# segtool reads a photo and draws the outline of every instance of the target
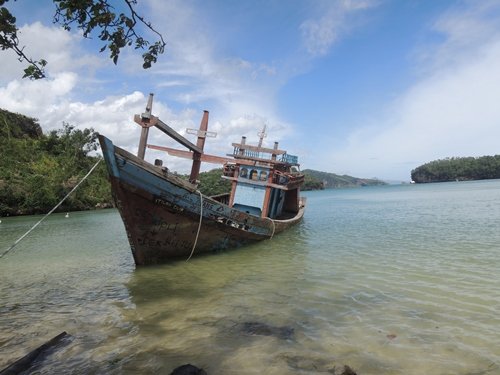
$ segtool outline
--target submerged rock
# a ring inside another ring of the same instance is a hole
[[[178,367],[174,369],[170,375],[209,375],[202,369],[197,367],[190,364],[186,364]]]
[[[294,335],[294,328],[288,326],[278,327],[271,326],[264,323],[258,322],[246,322],[241,325],[241,332],[252,335],[271,336],[286,340],[293,339]]]
[[[336,372],[335,367],[333,370],[333,374],[344,375],[357,375],[357,373],[350,367],[348,365],[344,365],[342,372]]]
[[[333,359],[326,356],[312,354],[308,355],[304,355],[291,353],[283,353],[277,357],[286,362],[289,368],[295,370],[292,372],[323,373],[327,373],[335,375],[358,375],[349,365],[345,365],[338,367]]]

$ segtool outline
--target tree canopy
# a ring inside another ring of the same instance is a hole
[[[97,149],[96,133],[91,129],[80,130],[65,122],[62,129],[52,131],[44,135],[35,119],[5,111],[0,109],[0,156],[0,216],[11,215],[46,213],[58,203],[79,181],[97,161],[97,157],[91,156],[90,152]],[[111,193],[105,165],[101,163],[81,187],[72,194],[60,208],[60,211],[67,211],[93,209],[96,205],[105,206],[112,206]]]
[[[134,9],[138,0],[122,0],[117,2],[121,10],[116,6],[111,5],[111,0],[52,0],[55,6],[55,10],[52,23],[61,25],[67,32],[75,28],[81,30],[84,38],[91,38],[95,33],[103,44],[99,52],[109,51],[111,60],[116,64],[123,48],[128,47],[145,50],[142,55],[144,69],[150,68],[152,64],[156,62],[159,54],[163,53],[166,44],[161,34]],[[45,68],[48,63],[44,58],[37,59],[29,56],[24,52],[24,46],[21,46],[18,37],[18,28],[16,24],[16,18],[7,7],[8,0],[0,0],[0,49],[5,50],[12,50],[17,54],[19,61],[28,63],[28,67],[24,71],[24,78],[37,79],[46,78]],[[139,31],[141,25],[156,35],[156,41],[152,42],[146,39]]]
[[[433,182],[459,181],[468,180],[495,179],[500,178],[500,154],[493,156],[471,157],[461,157],[441,159],[424,164],[412,170],[411,175],[412,180],[418,183]]]
[[[375,178],[371,179],[353,177],[346,175],[338,175],[334,173],[323,172],[309,169],[306,169],[302,171],[306,177],[305,184],[303,190],[309,190],[337,188],[342,188],[366,186],[388,185],[385,182]]]

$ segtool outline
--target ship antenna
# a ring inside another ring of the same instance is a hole
[[[263,139],[267,137],[266,129],[267,125],[265,123],[262,130],[262,131],[258,133],[259,139],[258,147],[260,148],[262,146],[263,140]]]

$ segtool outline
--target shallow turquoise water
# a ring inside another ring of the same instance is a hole
[[[500,374],[500,180],[488,181],[379,187],[308,192],[308,206],[304,222],[291,230],[266,242],[237,250],[162,266],[135,269],[119,214],[115,210],[52,215],[0,262],[0,368],[64,330],[72,335],[72,340],[48,357],[35,370],[42,374],[61,373],[167,373],[183,363],[195,364],[212,374],[321,374],[347,363],[360,374]],[[0,227],[0,250],[6,249],[40,217],[3,218]],[[290,337],[252,335],[242,330],[245,322],[260,322],[272,327],[294,329]]]

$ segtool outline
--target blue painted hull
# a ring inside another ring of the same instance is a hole
[[[162,169],[154,166],[113,145],[109,139],[101,136],[99,138],[110,177],[114,199],[125,226],[136,265],[146,265],[163,263],[173,259],[186,259],[192,255],[230,249],[269,238],[302,220],[304,209],[303,205],[296,216],[288,220],[274,220],[251,215],[233,208],[217,200],[199,193],[193,185]]]

